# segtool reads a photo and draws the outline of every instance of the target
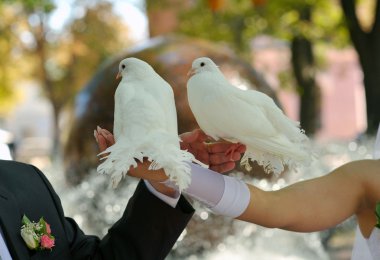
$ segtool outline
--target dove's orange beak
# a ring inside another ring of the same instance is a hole
[[[119,71],[116,76],[116,79],[118,79],[122,77],[121,72]]]
[[[196,75],[196,71],[193,67],[192,70],[191,68],[187,74],[188,77],[190,77],[194,75],[195,73]]]

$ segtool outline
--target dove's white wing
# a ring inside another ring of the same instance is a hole
[[[174,134],[178,135],[177,118],[176,108],[174,98],[174,94],[172,89],[170,85],[163,79],[157,74],[154,82],[149,83],[150,86],[148,90],[154,98],[158,100],[163,111],[165,115],[165,126],[168,131]]]
[[[115,109],[114,113],[114,117],[113,134],[116,142],[118,140],[123,131],[125,122],[124,123],[123,116],[124,114],[123,103],[128,103],[134,97],[135,93],[134,88],[130,87],[129,89],[127,86],[127,82],[122,80],[119,84],[118,88],[116,89],[114,98],[115,102],[114,109]],[[123,93],[118,93],[121,92]]]
[[[140,82],[138,83],[131,81],[122,84],[115,92],[115,111],[116,107],[120,110],[115,112],[115,121],[121,121],[113,123],[120,125],[122,135],[127,138],[137,139],[142,138],[147,135],[150,131],[158,129],[166,130],[166,124],[169,120],[167,118],[167,114],[165,110],[165,104],[164,99],[159,96],[154,96],[155,93],[151,90],[149,92],[149,86],[145,86]],[[151,84],[148,80],[147,84]]]
[[[261,125],[262,129],[266,131],[269,130],[270,140],[267,141],[256,139],[253,144],[248,141],[252,148],[255,147],[268,152],[282,157],[284,162],[288,165],[290,161],[297,161],[301,164],[308,165],[312,156],[310,152],[310,144],[307,136],[305,135],[303,130],[299,128],[299,123],[290,119],[284,114],[282,110],[278,108],[273,99],[263,93],[253,90],[246,90],[246,91],[235,88],[230,88],[234,92],[233,96],[239,99],[242,104],[259,109],[261,117],[258,122],[260,123],[264,122],[266,123]],[[267,121],[261,121],[263,116]],[[262,148],[259,144],[261,144],[267,148]],[[252,153],[257,152],[252,149]],[[257,137],[263,138],[262,135]],[[269,123],[272,127],[268,127]]]
[[[279,107],[275,103],[272,98],[261,92],[253,90],[243,90],[236,88],[232,88],[234,95],[242,101],[248,104],[254,104],[260,108],[262,112],[265,116],[271,123],[276,130],[276,131],[281,132],[291,140],[298,142],[303,142],[308,140],[307,136],[303,134],[305,132],[300,129],[300,125],[299,122],[294,121],[287,117]]]
[[[190,79],[188,89],[188,94],[189,104],[200,126],[207,134],[216,135],[220,138],[241,140],[244,136],[251,137],[253,132],[255,137],[264,138],[270,138],[278,134],[278,133],[267,117],[261,106],[256,105],[253,100],[241,99],[239,91],[243,91],[231,86],[225,87],[226,82],[212,76],[207,76],[207,86],[203,83],[199,85],[198,81],[204,81],[203,75],[197,75]]]

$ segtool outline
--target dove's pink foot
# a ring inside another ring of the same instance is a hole
[[[243,144],[239,143],[235,143],[231,145],[229,149],[226,150],[225,155],[230,157],[231,160],[233,160],[233,156],[235,152],[239,149],[239,147],[243,146]]]

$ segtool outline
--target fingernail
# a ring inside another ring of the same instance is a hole
[[[94,130],[94,136],[97,143],[98,143],[97,132],[98,131]]]
[[[107,135],[109,135],[109,133],[106,129],[102,129],[102,134]]]
[[[106,129],[102,129],[100,132],[100,134],[105,137],[106,137],[108,133],[106,133],[108,132],[104,130]]]
[[[100,131],[103,129],[99,126],[97,126],[97,130]]]

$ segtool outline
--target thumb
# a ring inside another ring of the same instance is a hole
[[[180,135],[180,139],[185,143],[192,143],[197,141],[198,142],[203,142],[207,140],[207,137],[201,129],[196,129],[190,132],[187,132]]]
[[[101,135],[98,135],[98,143],[97,141],[98,145],[99,151],[102,152],[108,148],[107,143],[107,141],[105,137]]]

